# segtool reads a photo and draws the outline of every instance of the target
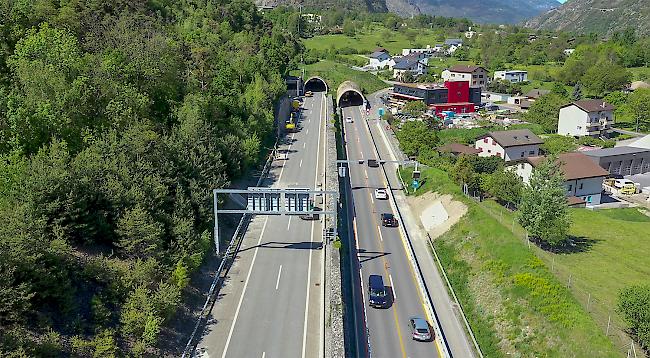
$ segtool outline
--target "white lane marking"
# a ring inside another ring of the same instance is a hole
[[[379,235],[381,241],[383,242],[383,237],[381,233],[381,228],[379,225],[377,226]]]
[[[289,230],[292,216],[289,216],[287,227],[287,231]]]
[[[299,167],[302,167],[303,160],[301,158],[299,165]]]
[[[278,290],[280,278],[281,278],[282,269],[282,265],[280,265],[279,268],[276,284],[275,289]]]
[[[395,287],[393,281],[392,276],[393,275],[389,274],[389,280],[391,284],[392,294],[393,292],[393,299],[396,300],[397,300],[397,297]]]
[[[303,143],[303,148],[306,148],[306,142]]]
[[[235,314],[229,332],[223,353],[222,358],[226,358],[228,348],[240,310],[246,291],[252,271],[261,242],[265,231],[266,225],[268,221],[268,216],[267,216],[263,225],[257,245],[254,252],[251,264],[249,268],[241,296],[240,297]]]
[[[265,358],[265,352],[262,353],[262,358]]]
[[[306,135],[310,134],[309,133],[309,129],[306,130]]]
[[[371,202],[374,206],[374,196],[371,194],[370,196]]]

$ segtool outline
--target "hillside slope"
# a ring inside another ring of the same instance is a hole
[[[650,2],[646,0],[570,0],[560,7],[547,12],[526,22],[525,26],[535,29],[545,29],[571,31],[582,33],[594,32],[604,35],[610,35],[614,32],[623,30],[628,27],[636,29],[639,35],[650,35]]]

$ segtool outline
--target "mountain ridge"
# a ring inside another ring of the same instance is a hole
[[[607,36],[617,31],[622,31],[627,28],[634,28],[639,35],[650,35],[650,7],[647,0],[569,0],[561,6],[534,17],[524,22],[524,26],[535,29],[571,31],[579,33],[588,33],[592,32]]]
[[[301,6],[306,9],[325,10],[337,8],[353,11],[386,12],[392,12],[404,17],[420,14],[460,18],[464,17],[478,23],[498,23],[513,24],[518,23],[561,5],[557,0],[467,0],[460,2],[453,0],[255,0],[258,6],[273,6],[284,5],[297,7]]]

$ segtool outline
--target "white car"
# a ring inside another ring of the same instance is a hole
[[[348,123],[353,123],[353,121],[352,117],[346,117],[345,121]]]
[[[375,193],[374,194],[376,199],[384,200],[388,199],[388,194],[386,190],[384,189],[375,189]]]

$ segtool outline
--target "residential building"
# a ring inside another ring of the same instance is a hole
[[[524,82],[528,81],[527,71],[519,70],[507,70],[503,71],[495,71],[494,76],[494,80],[508,81],[513,83]]]
[[[423,75],[427,73],[427,67],[425,59],[421,59],[416,56],[405,56],[398,60],[393,67],[393,77],[398,79],[402,79],[404,73],[409,72],[415,76]]]
[[[420,83],[402,83],[394,85],[391,97],[397,100],[405,100],[409,101],[416,100],[421,100],[428,106],[436,104],[445,104],[451,102],[471,102],[472,106],[480,105],[481,101],[481,87],[470,87],[469,82],[465,82],[466,86],[461,82],[455,82],[455,87],[449,84],[431,83],[426,84]],[[450,88],[455,93],[450,94]]]
[[[445,40],[444,45],[451,46],[453,45],[458,46],[462,46],[463,42],[463,40],[461,39],[456,39],[450,38]]]
[[[388,54],[389,54],[389,51],[386,49],[382,47],[379,47],[375,49],[374,48],[373,53],[376,52],[384,52]]]
[[[563,52],[565,56],[569,56],[576,50],[573,48],[568,48],[564,50],[563,51]]]
[[[561,107],[559,114],[558,129],[558,134],[577,137],[591,136],[592,137],[608,137],[611,132],[612,125],[614,122],[614,106],[600,99],[591,99],[589,100],[580,100]]]
[[[391,57],[387,52],[377,51],[375,52],[374,52],[369,56],[370,60],[369,66],[372,68],[377,69],[382,69],[386,67],[389,67],[391,62]]]
[[[593,161],[611,174],[630,175],[640,174],[650,172],[650,149],[628,146],[619,146],[621,147],[605,148],[582,152]]]
[[[481,86],[484,90],[487,85],[487,72],[484,68],[480,66],[470,65],[457,65],[443,71],[442,76],[443,80],[448,81],[469,81],[471,86]]]
[[[558,156],[557,163],[564,176],[565,195],[567,196],[570,204],[578,204],[583,202],[589,205],[598,205],[601,201],[602,186],[603,180],[610,174],[591,160],[585,154],[578,152],[564,153]],[[537,167],[547,159],[543,156],[533,156],[513,162],[507,167],[511,170],[514,170],[522,179],[525,183],[529,183],[534,168]]]
[[[437,148],[437,151],[441,153],[448,153],[453,156],[466,155],[476,155],[480,152],[476,148],[458,143],[451,143],[444,145]]]
[[[402,56],[407,56],[413,54],[423,54],[424,57],[429,57],[436,50],[429,45],[428,44],[426,48],[410,48],[402,49]]]
[[[468,30],[464,34],[465,38],[471,39],[477,32],[472,30],[472,29],[471,25]]]
[[[433,48],[434,52],[440,52],[444,50],[444,44],[435,44]]]
[[[475,143],[475,148],[479,150],[479,156],[485,157],[490,156],[497,156],[503,159],[507,162],[533,156],[538,156],[540,153],[540,146],[544,141],[528,129],[521,129],[519,130],[514,130],[491,132],[477,139]]]

